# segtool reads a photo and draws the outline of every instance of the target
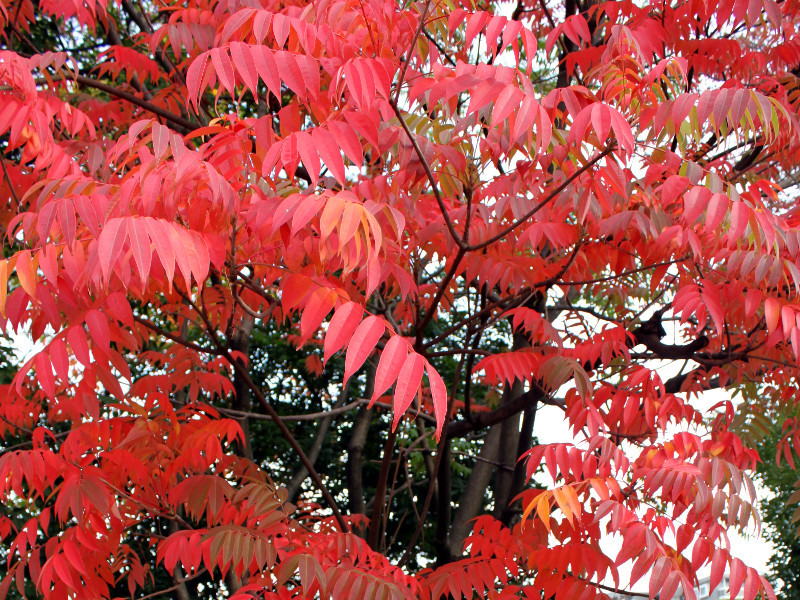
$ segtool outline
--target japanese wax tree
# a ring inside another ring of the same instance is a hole
[[[731,595],[775,597],[765,578],[730,553],[727,531],[759,526],[751,471],[759,459],[754,434],[767,419],[782,427],[780,449],[800,446],[796,393],[800,339],[800,216],[793,192],[800,148],[800,6],[791,0],[645,1],[545,0],[507,2],[356,0],[0,1],[0,165],[4,258],[0,263],[0,314],[3,326],[36,343],[0,391],[2,596],[37,595],[46,598],[544,598],[589,600],[649,580],[649,596],[692,598],[698,570],[710,567],[713,588],[729,570]],[[571,433],[558,443],[536,444],[541,407],[559,410]]]

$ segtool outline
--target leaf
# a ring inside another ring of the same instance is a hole
[[[317,126],[312,133],[313,143],[318,152],[320,157],[335,179],[341,184],[345,185],[345,174],[344,163],[335,137],[328,131]]]
[[[223,49],[215,48],[210,51],[210,57],[216,73],[221,85],[229,94],[234,95],[235,89],[235,78],[233,66],[229,54]]]
[[[662,591],[666,579],[672,569],[671,564],[671,560],[665,556],[660,556],[655,562],[651,575],[649,585],[649,593],[651,598],[656,596],[658,592]]]
[[[734,598],[738,595],[747,572],[747,568],[741,560],[737,558],[732,558],[730,562],[730,571],[729,586],[731,598]]]
[[[777,300],[769,296],[764,303],[764,312],[768,331],[770,334],[775,331],[780,320],[781,308]]]
[[[400,371],[397,377],[393,402],[393,428],[396,427],[400,419],[410,405],[418,391],[423,375],[425,364],[424,358],[412,350],[406,358]]]
[[[129,243],[133,252],[133,257],[138,270],[140,279],[144,285],[148,282],[152,258],[151,244],[149,232],[146,224],[142,220],[136,219],[130,222],[128,226],[128,237]]]
[[[425,367],[428,376],[437,427],[436,432],[437,440],[441,437],[443,427],[447,418],[447,410],[448,404],[447,389],[444,382],[439,374],[427,361]]]
[[[281,86],[277,63],[273,55],[273,51],[265,46],[251,46],[249,49],[260,78],[263,80],[267,88],[280,103],[281,97]]]
[[[107,320],[99,310],[94,309],[87,312],[85,320],[88,327],[90,336],[93,342],[93,347],[101,350],[107,352],[110,347],[110,334]]]
[[[144,225],[149,238],[153,245],[164,270],[170,289],[174,278],[175,262],[175,254],[172,248],[172,244],[164,222],[154,219],[146,219]]]
[[[713,194],[708,204],[706,216],[706,227],[713,230],[718,229],[721,224],[728,209],[729,199],[726,194]]]
[[[104,280],[109,281],[112,267],[116,262],[122,250],[123,245],[127,236],[127,221],[119,218],[114,218],[107,221],[101,232],[98,242],[98,258]]]
[[[384,347],[376,372],[374,380],[374,390],[370,402],[370,406],[396,381],[405,362],[409,351],[408,342],[402,337],[398,335],[393,335]]]
[[[370,316],[361,322],[355,330],[349,342],[345,360],[345,370],[343,380],[344,385],[354,373],[359,370],[373,350],[385,331],[385,326],[383,320],[376,316]]]
[[[291,274],[282,280],[281,297],[281,303],[284,310],[287,314],[293,309],[302,303],[308,294],[312,284],[311,278],[300,274]]]
[[[549,532],[550,530],[550,502],[549,500],[551,493],[542,493],[539,497],[536,507],[537,514]]]
[[[345,202],[341,216],[341,220],[338,227],[339,235],[339,251],[341,252],[343,246],[352,240],[356,233],[361,222],[361,217],[364,211],[360,204],[353,202]]]
[[[313,139],[311,135],[306,132],[298,132],[295,137],[297,141],[297,146],[301,159],[311,178],[311,185],[315,187],[321,169],[320,158]]]
[[[0,317],[6,318],[6,313],[5,309],[7,300],[8,282],[8,259],[0,259]]]
[[[42,352],[39,352],[34,359],[37,379],[42,389],[49,398],[53,398],[55,393],[55,382],[51,364],[46,355]]]
[[[338,145],[351,162],[359,168],[363,162],[363,152],[361,143],[353,128],[347,123],[341,121],[331,120],[327,122],[327,127],[335,137]]]
[[[711,589],[716,589],[722,579],[725,570],[727,566],[727,556],[723,549],[718,548],[714,550],[711,562],[710,585]],[[736,596],[732,593],[732,597]]]
[[[36,299],[36,276],[34,271],[34,267],[30,250],[24,250],[17,253],[15,256],[16,273],[21,287],[31,299]]]
[[[209,53],[204,52],[191,62],[186,74],[186,80],[189,99],[190,104],[193,104],[196,112],[199,106],[199,99],[201,92],[201,88],[205,83],[207,75],[207,69]]]
[[[301,338],[300,345],[304,345],[323,320],[335,306],[338,295],[335,290],[328,288],[318,288],[311,294],[306,302],[302,312],[300,324],[301,332]]]
[[[255,61],[246,44],[239,42],[232,42],[229,47],[231,56],[233,63],[245,84],[250,90],[257,103],[259,101],[258,86],[258,72],[255,65]]]
[[[333,317],[330,322],[324,340],[324,346],[323,363],[327,363],[331,356],[342,348],[349,341],[357,327],[361,322],[363,314],[363,308],[358,304],[354,302],[347,302],[339,307],[335,312]]]

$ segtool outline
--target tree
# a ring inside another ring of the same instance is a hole
[[[799,155],[800,21],[797,3],[760,0],[625,2],[518,0],[517,4],[423,1],[105,2],[0,0],[0,139],[6,258],[0,262],[0,313],[4,327],[27,332],[42,345],[2,389],[0,493],[14,513],[0,516],[6,572],[0,595],[36,593],[44,597],[429,598],[599,598],[649,576],[649,596],[672,597],[679,585],[691,600],[698,569],[710,564],[713,587],[729,569],[731,595],[775,597],[767,580],[728,552],[726,531],[758,522],[751,472],[759,457],[746,433],[756,420],[780,419],[789,445],[800,447],[795,393],[800,352],[800,222],[793,192]],[[576,438],[553,444],[535,444],[537,410],[546,404],[561,409]],[[740,412],[726,399],[704,416],[697,400],[715,389],[749,393]],[[623,549],[612,554],[602,542],[615,533]],[[631,577],[620,580],[618,568],[632,565]]]
[[[792,514],[797,507],[790,508],[796,499],[796,487],[797,476],[794,468],[796,457],[791,454],[791,462],[787,463],[784,456],[779,457],[777,462],[772,459],[779,447],[783,455],[782,433],[774,430],[760,442],[758,449],[765,460],[759,465],[757,478],[770,494],[762,506],[765,537],[774,545],[775,551],[769,560],[770,578],[773,583],[780,580],[780,597],[789,600],[800,597],[800,590],[797,584],[800,567],[798,560],[800,544]]]

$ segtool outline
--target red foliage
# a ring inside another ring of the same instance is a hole
[[[731,595],[775,597],[765,578],[729,555],[726,531],[758,521],[750,470],[759,460],[725,402],[706,428],[695,401],[703,392],[755,383],[772,385],[774,400],[752,401],[764,413],[797,401],[779,391],[795,384],[800,353],[800,220],[790,187],[800,156],[800,14],[797,3],[768,0],[629,2],[522,1],[477,9],[470,2],[214,2],[162,3],[152,16],[130,3],[0,1],[0,127],[2,224],[9,249],[0,265],[0,323],[28,333],[42,345],[0,392],[0,433],[6,441],[0,461],[0,497],[31,512],[23,525],[0,518],[8,565],[0,597],[30,582],[44,598],[92,598],[141,593],[161,568],[180,586],[184,578],[235,576],[235,598],[595,598],[649,576],[649,592],[666,600],[681,586],[691,600],[697,571],[710,564],[713,585],[729,570]],[[282,422],[249,374],[246,353],[233,342],[247,321],[278,324],[286,340],[322,351],[306,356],[305,369],[316,377],[342,352],[345,389],[373,362],[370,405],[392,390],[392,430],[417,427],[440,444],[418,533],[423,528],[436,476],[453,440],[508,420],[541,403],[561,406],[577,440],[528,449],[521,467],[530,480],[544,467],[550,487],[519,489],[514,518],[479,516],[459,555],[415,574],[392,562],[378,545],[383,496],[372,516],[342,515],[314,469],[322,506],[298,511],[261,465],[246,456],[240,415],[222,409],[239,384],[250,391],[264,414]],[[100,43],[100,59],[87,71],[85,54],[39,48],[34,23],[60,18]],[[800,427],[790,418],[782,447],[788,461]],[[599,542],[613,532],[624,540],[619,554],[610,557]],[[657,371],[655,360],[685,362],[677,376]],[[158,518],[170,521],[170,535],[144,534]],[[135,37],[120,45],[119,19],[131,22]],[[442,378],[448,356],[460,357],[452,382]],[[156,553],[153,565],[143,559],[134,536]],[[619,581],[623,565],[632,566],[630,581]]]

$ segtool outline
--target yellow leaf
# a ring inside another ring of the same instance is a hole
[[[571,524],[574,524],[572,510],[568,499],[563,487],[561,488],[557,488],[553,490],[553,497],[560,510]]]
[[[34,263],[39,261],[32,261],[30,251],[27,250],[19,252],[16,256],[16,273],[21,286],[31,299],[36,299],[36,283],[35,272],[36,266]]]
[[[537,514],[544,524],[548,531],[550,531],[550,505],[548,496],[550,492],[544,492],[539,498],[537,505]]]

